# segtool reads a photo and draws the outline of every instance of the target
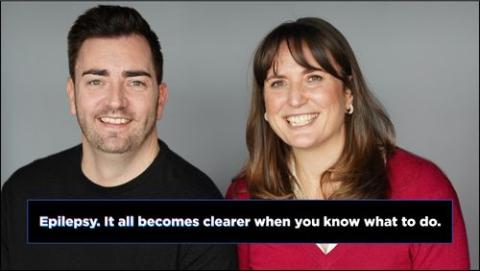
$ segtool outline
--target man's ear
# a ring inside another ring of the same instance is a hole
[[[158,87],[158,94],[157,115],[157,120],[159,120],[161,119],[163,115],[163,111],[168,100],[168,87],[166,83],[161,83]]]
[[[66,89],[68,97],[70,109],[70,111],[72,115],[76,115],[75,96],[75,92],[74,88],[75,88],[73,80],[70,76],[69,79],[67,81]]]

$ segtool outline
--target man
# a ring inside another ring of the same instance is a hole
[[[67,84],[67,90],[71,113],[76,116],[82,132],[82,144],[54,155],[37,160],[15,172],[2,188],[2,269],[91,269],[229,269],[236,268],[236,258],[234,245],[149,244],[27,244],[26,227],[26,199],[43,198],[150,198],[163,199],[222,198],[211,179],[170,150],[166,144],[157,138],[156,120],[161,118],[168,96],[168,87],[162,81],[162,54],[157,36],[138,12],[131,8],[115,6],[99,6],[89,10],[78,18],[68,33],[68,50],[70,77]]]

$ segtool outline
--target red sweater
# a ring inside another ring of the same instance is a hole
[[[468,247],[465,228],[458,199],[455,191],[450,182],[438,167],[431,162],[398,148],[388,161],[389,178],[391,187],[391,199],[453,199],[453,242],[448,244],[432,244],[424,243],[408,244],[353,244],[343,243],[339,244],[329,253],[325,255],[315,244],[238,244],[239,265],[241,270],[248,269],[469,269]],[[248,199],[247,182],[243,179],[238,179],[231,184],[227,192],[227,198],[234,199]]]

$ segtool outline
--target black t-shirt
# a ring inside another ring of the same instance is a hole
[[[236,254],[234,245],[211,244],[27,244],[26,229],[27,199],[43,198],[80,199],[90,198],[153,199],[222,199],[221,194],[209,177],[169,149],[165,143],[159,140],[160,152],[150,166],[136,178],[122,185],[109,188],[99,186],[88,179],[81,170],[82,149],[80,145],[42,159],[37,160],[15,172],[2,188],[1,241],[1,249],[2,269],[236,269]]]

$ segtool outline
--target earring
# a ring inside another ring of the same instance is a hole
[[[354,109],[353,104],[350,104],[347,110],[347,114],[352,115],[354,111]]]
[[[265,111],[264,116],[265,121],[269,122],[267,121],[269,121],[268,118],[267,114]]]

